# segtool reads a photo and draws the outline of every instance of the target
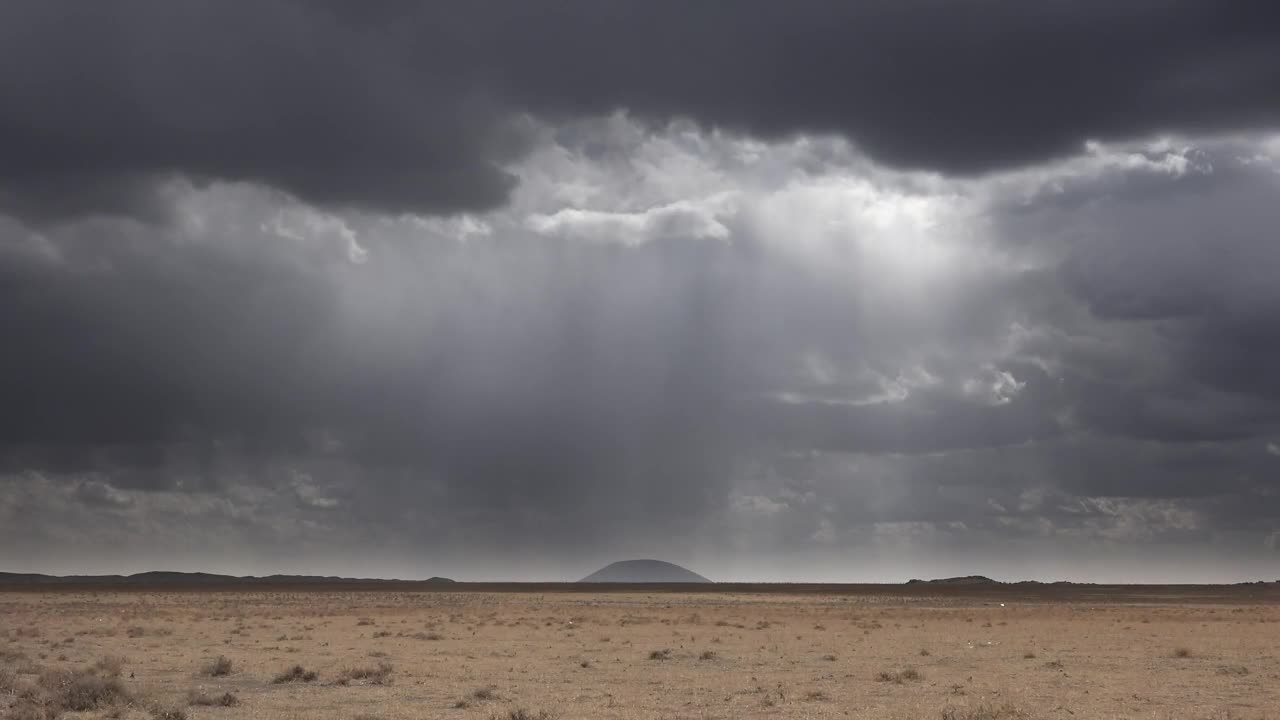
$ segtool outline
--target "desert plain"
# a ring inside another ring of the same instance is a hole
[[[1205,720],[1280,718],[1280,593],[1274,584],[1262,587],[1186,588],[840,586],[670,589],[533,586],[406,589],[315,588],[152,590],[27,589],[0,593],[0,718],[325,719],[645,719],[836,718],[962,720],[1143,718]]]

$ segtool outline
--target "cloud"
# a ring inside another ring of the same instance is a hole
[[[723,198],[712,198],[700,203],[680,201],[638,212],[608,212],[567,208],[548,215],[536,214],[529,217],[526,223],[531,230],[546,235],[558,235],[579,240],[619,243],[625,245],[633,245],[663,237],[702,239],[726,239],[731,232],[715,218],[716,206],[724,204]]]
[[[1272,127],[1280,117],[1272,82],[1280,60],[1275,8],[1264,2],[1046,2],[1032,10],[1014,0],[984,3],[981,9],[930,0],[887,3],[747,0],[728,6],[580,0],[466,4],[381,3],[374,7],[282,0],[246,4],[191,0],[127,0],[100,7],[69,0],[22,0],[0,8],[0,208],[37,225],[96,214],[124,214],[153,221],[168,219],[167,188],[174,182],[255,182],[325,208],[431,215],[481,211],[508,203],[518,175],[514,168],[536,142],[529,115],[557,125],[625,109],[660,126],[675,118],[771,140],[802,134],[841,134],[881,164],[967,175],[1074,155],[1090,140],[1131,139],[1162,132],[1201,134]]]
[[[1081,156],[982,177],[946,177],[883,166],[837,135],[774,140],[617,113],[531,127],[538,144],[510,171],[522,181],[501,209],[439,219],[313,206],[266,187],[238,182],[174,182],[165,225],[102,216],[43,227],[0,222],[0,333],[22,352],[0,354],[0,392],[15,408],[0,420],[0,559],[103,566],[125,546],[160,564],[164,549],[221,569],[371,573],[370,554],[381,573],[568,578],[613,555],[657,554],[680,560],[754,557],[777,578],[812,572],[848,580],[850,558],[903,575],[921,557],[1009,564],[1135,547],[1128,568],[1152,568],[1192,546],[1263,565],[1276,516],[1277,404],[1265,361],[1274,292],[1259,279],[1278,262],[1270,244],[1273,141],[1245,135],[1093,146]],[[1216,254],[1197,250],[1215,228]]]

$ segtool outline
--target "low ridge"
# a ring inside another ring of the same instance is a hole
[[[649,559],[638,559],[615,562],[591,574],[579,581],[583,583],[711,583],[712,581],[683,567],[668,562]]]
[[[918,584],[947,585],[969,585],[992,584],[1002,584],[997,581],[987,577],[979,575],[944,578],[927,580],[912,579],[905,583],[909,585]]]
[[[433,584],[454,583],[452,579],[436,576],[423,581],[409,581],[375,578],[351,578],[332,576],[275,575],[265,576],[236,576],[199,572],[149,571],[128,575],[83,575],[61,576],[32,573],[14,573],[0,572],[0,586],[71,585],[99,585],[133,587],[155,587],[207,585],[211,586],[260,585],[306,585],[363,584],[367,585],[382,584],[388,585],[417,582]]]

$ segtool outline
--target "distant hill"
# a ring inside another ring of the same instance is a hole
[[[150,571],[131,575],[85,575],[59,576],[30,573],[12,573],[0,572],[0,586],[61,585],[82,585],[136,587],[196,586],[201,585],[309,585],[404,583],[398,580],[351,578],[332,576],[276,575],[264,576],[236,576],[198,572]],[[450,578],[432,577],[424,582],[433,584],[454,583]]]
[[[912,585],[918,584],[941,585],[971,585],[994,584],[1003,584],[985,576],[975,575],[965,576],[928,580],[912,579],[905,584]]]
[[[578,581],[584,583],[711,583],[712,581],[683,567],[663,561],[647,559],[640,559],[615,562]]]

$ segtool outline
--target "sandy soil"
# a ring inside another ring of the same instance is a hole
[[[915,590],[911,593],[804,593],[228,592],[0,592],[0,718],[68,717],[309,718],[511,718],[513,710],[559,718],[865,718],[971,720],[998,718],[1280,718],[1280,604],[1267,600],[1169,595],[1029,599]],[[119,692],[89,699],[98,709],[67,713],[66,689],[85,677],[118,683]],[[294,664],[317,674],[313,681],[272,682]],[[215,703],[231,692],[234,707],[188,705],[191,693]],[[221,656],[231,660],[228,675],[210,676],[211,665]],[[75,674],[109,656],[97,671]]]

